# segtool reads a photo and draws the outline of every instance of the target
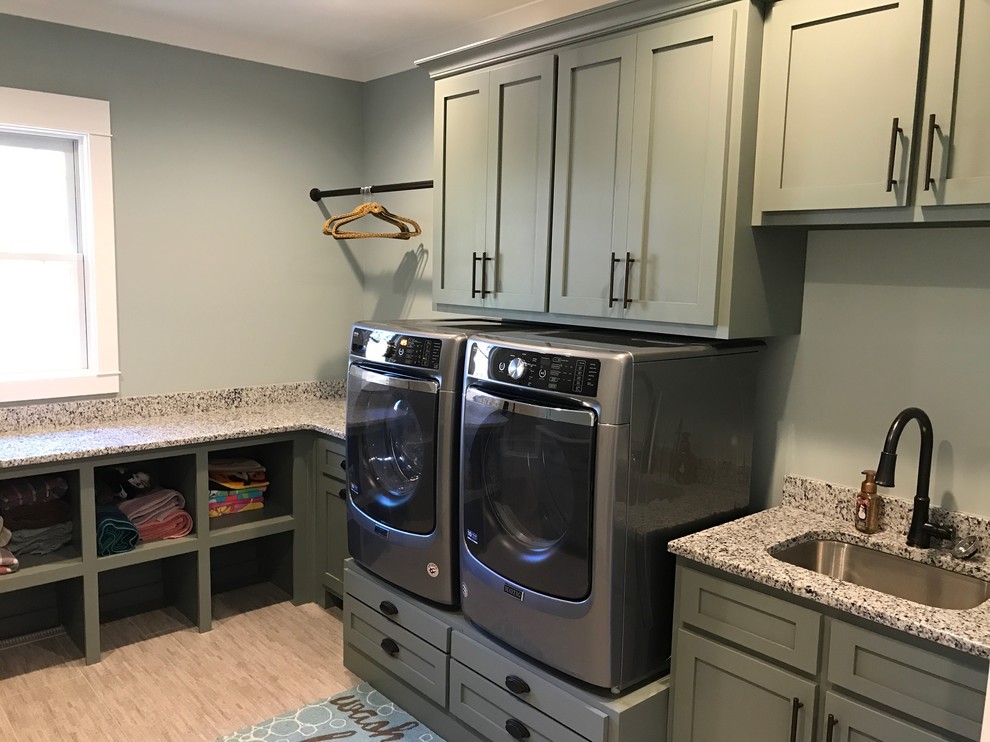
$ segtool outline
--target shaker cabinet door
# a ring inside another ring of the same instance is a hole
[[[550,312],[594,316],[623,316],[621,296],[629,203],[629,184],[635,72],[636,35],[632,35],[560,52],[558,63],[557,129],[552,230]]]
[[[990,68],[990,0],[941,0],[932,4],[930,47],[926,81],[925,104],[922,109],[922,134],[918,189],[918,202],[921,206],[979,204],[990,204],[990,95],[987,90],[987,72]]]
[[[672,739],[678,742],[766,742],[770,740],[793,740],[797,742],[811,742],[812,738],[816,684],[765,662],[679,628],[676,634],[676,663],[673,676]]]
[[[772,5],[769,18],[762,77],[758,166],[761,210],[768,211],[904,206],[909,202],[908,189],[922,39],[924,0],[789,0]]]
[[[437,82],[435,90],[434,134],[435,226],[434,302],[463,305],[482,305],[480,260],[485,249],[488,169],[489,72],[454,77]]]
[[[937,735],[878,710],[853,701],[842,696],[829,692],[825,695],[825,705],[822,717],[822,739],[826,742],[863,742],[867,740],[877,740],[881,742],[947,742],[950,738]]]
[[[550,221],[549,216],[553,147],[553,120],[555,56],[548,54],[492,70],[490,80],[490,116],[488,154],[487,238],[484,258],[491,258],[485,266],[485,305],[502,309],[546,311]]]
[[[702,325],[715,325],[720,252],[722,239],[735,9],[730,8],[663,25],[638,37],[632,159],[632,192],[628,233],[629,251],[634,260],[625,273],[630,286],[623,285],[624,298],[629,300],[625,314],[627,318]]]

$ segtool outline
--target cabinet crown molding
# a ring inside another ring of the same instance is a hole
[[[617,32],[704,9],[726,4],[731,0],[618,0],[611,3],[530,27],[494,39],[482,41],[453,50],[415,61],[417,66],[427,71],[434,80],[517,59],[523,56],[555,49],[562,46],[599,37],[607,33]]]

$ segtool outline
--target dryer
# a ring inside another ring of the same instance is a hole
[[[472,337],[467,348],[461,443],[461,584],[463,613],[477,626],[515,650],[580,681],[617,692],[668,670],[671,642],[674,561],[665,548],[669,540],[743,514],[748,508],[755,384],[759,343],[702,341],[559,329]]]

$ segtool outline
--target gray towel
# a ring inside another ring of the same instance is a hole
[[[24,529],[13,532],[7,548],[16,555],[43,555],[55,551],[72,540],[73,522],[66,522],[46,528],[36,529]]]

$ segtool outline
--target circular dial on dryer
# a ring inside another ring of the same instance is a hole
[[[522,358],[516,357],[509,362],[508,369],[508,373],[512,378],[517,380],[522,378],[526,372],[528,365]]]

